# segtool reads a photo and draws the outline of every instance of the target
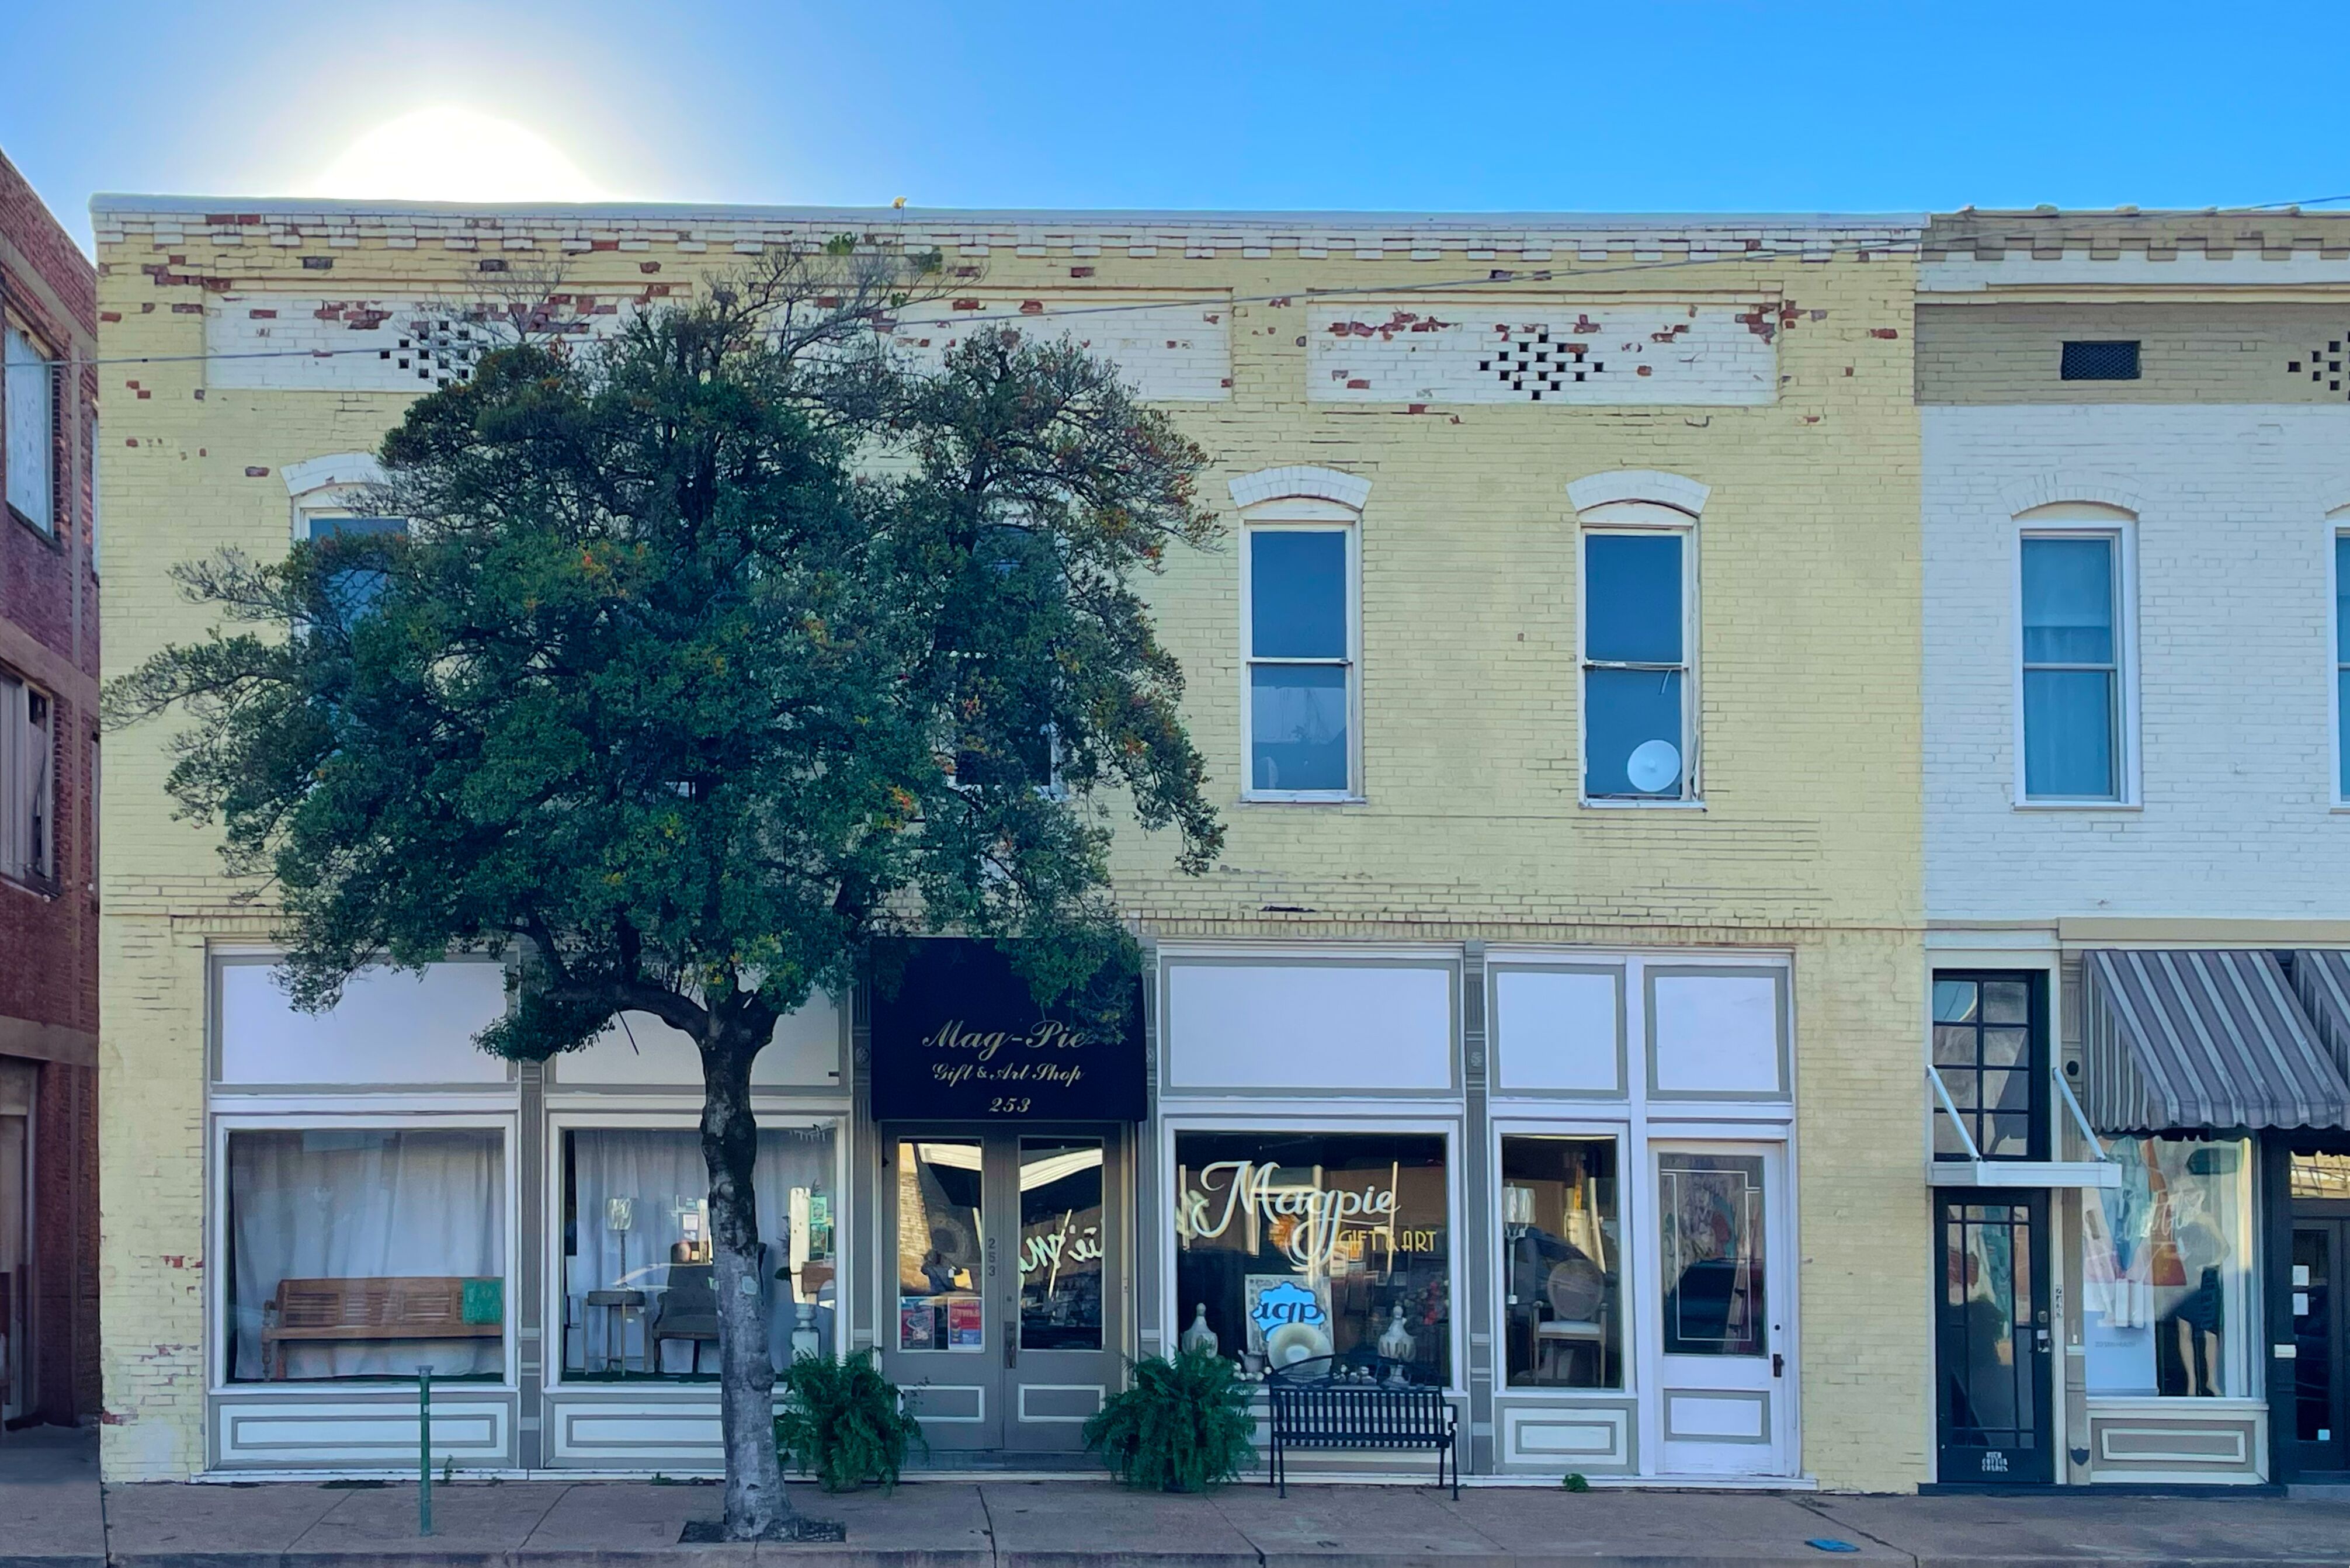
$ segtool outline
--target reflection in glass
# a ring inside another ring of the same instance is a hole
[[[228,1376],[232,1381],[414,1377],[418,1366],[431,1365],[438,1376],[498,1380],[504,1370],[505,1258],[502,1138],[494,1129],[337,1129],[232,1130],[227,1148]]]
[[[2091,1190],[2083,1203],[2084,1332],[2087,1388],[2093,1395],[2222,1397],[2256,1392],[2243,1368],[2249,1293],[2250,1143],[2243,1141],[2121,1136],[2109,1141],[2108,1153],[2122,1179],[2116,1188]]]
[[[1178,1314],[1184,1325],[1203,1323],[1225,1356],[1241,1359],[1247,1373],[1328,1355],[1346,1376],[1438,1386],[1450,1382],[1449,1218],[1443,1137],[1431,1134],[1244,1132],[1179,1132],[1174,1188]]]
[[[1659,1156],[1665,1354],[1758,1357],[1768,1351],[1764,1265],[1763,1158],[1760,1156],[1665,1153]]]
[[[564,1133],[564,1366],[567,1378],[715,1377],[717,1370],[717,1314],[706,1165],[698,1132],[689,1128],[577,1128]],[[829,1125],[761,1128],[754,1176],[754,1210],[764,1256],[759,1272],[766,1296],[770,1359],[781,1369],[798,1353],[826,1353],[835,1342],[834,1217],[835,1129]]]
[[[1960,1446],[2011,1450],[2033,1449],[2036,1442],[2038,1390],[2032,1363],[2017,1335],[2030,1333],[2034,1285],[2031,1276],[2030,1211],[2023,1204],[1986,1203],[1945,1206],[1943,1248],[1945,1303],[1942,1316],[1943,1428],[1948,1441]]]
[[[1338,665],[1257,665],[1251,670],[1251,787],[1269,791],[1344,791],[1349,783],[1347,669]]]
[[[1019,1342],[1022,1349],[1100,1350],[1103,1346],[1103,1144],[1098,1140],[1023,1139],[1020,1144],[1021,1281]]]
[[[1985,1158],[2032,1158],[2040,1066],[2035,1059],[2033,1033],[2033,983],[2028,978],[1979,979],[1937,975],[1933,989],[1932,1061],[1978,1153]],[[1968,1152],[1959,1128],[1937,1106],[1933,1121],[1936,1157],[1963,1159]]]
[[[1613,1137],[1506,1136],[1502,1140],[1504,1256],[1510,1386],[1620,1388],[1623,1370],[1617,1144]]]
[[[1683,662],[1682,536],[1677,532],[1642,534],[1591,534],[1586,540],[1586,657],[1597,662],[1677,665]]]
[[[984,1347],[984,1306],[982,1290],[983,1248],[982,1145],[976,1140],[900,1140],[896,1147],[899,1350],[976,1353]]]
[[[2332,1328],[2331,1276],[2333,1231],[2329,1228],[2313,1227],[2293,1231],[2290,1284],[2294,1329],[2296,1436],[2303,1442],[2330,1442],[2334,1439],[2332,1376],[2334,1356]]]

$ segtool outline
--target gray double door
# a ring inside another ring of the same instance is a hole
[[[1121,1218],[1128,1210],[1129,1137],[1122,1126],[1008,1129],[886,1126],[882,1130],[885,1282],[895,1309],[885,1324],[883,1363],[891,1379],[906,1389],[933,1455],[983,1452],[1051,1454],[1081,1451],[1083,1424],[1119,1385],[1128,1310],[1128,1245]]]

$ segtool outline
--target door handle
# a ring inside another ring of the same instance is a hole
[[[1783,1376],[1783,1357],[1782,1354],[1774,1352],[1772,1355],[1772,1374],[1774,1378]]]

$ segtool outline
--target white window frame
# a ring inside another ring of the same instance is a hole
[[[351,1113],[317,1107],[332,1105],[327,1098],[291,1102],[265,1110],[258,1096],[246,1107],[213,1113],[207,1144],[211,1176],[206,1185],[204,1228],[211,1259],[229,1259],[229,1136],[244,1130],[492,1130],[500,1137],[504,1215],[504,1297],[505,1304],[501,1378],[498,1384],[456,1384],[452,1391],[480,1397],[514,1394],[519,1389],[520,1342],[516,1321],[521,1269],[521,1150],[516,1116],[513,1110],[445,1114],[420,1110]],[[211,1326],[206,1356],[206,1378],[211,1396],[294,1395],[349,1399],[354,1394],[400,1393],[398,1379],[228,1379],[227,1351],[233,1319],[230,1310],[231,1270],[208,1269]]]
[[[0,877],[40,891],[51,890],[57,875],[57,709],[54,694],[26,678],[0,668]],[[28,746],[29,704],[36,699],[44,705],[46,717],[37,746]],[[34,818],[38,819],[37,846],[26,842]]]
[[[1360,607],[1361,512],[1338,501],[1295,496],[1274,499],[1243,509],[1239,607],[1241,785],[1239,798],[1245,803],[1351,804],[1364,801],[1362,723],[1363,705]],[[1347,673],[1347,784],[1339,790],[1269,790],[1253,787],[1253,671],[1259,667],[1314,665],[1341,667]],[[1253,650],[1253,539],[1259,532],[1339,533],[1345,537],[1346,650],[1341,659],[1257,658]]]
[[[2329,717],[2331,779],[2328,794],[2334,811],[2350,811],[2350,791],[2345,788],[2345,768],[2350,768],[2350,754],[2345,752],[2344,715],[2341,696],[2343,676],[2350,671],[2350,658],[2345,658],[2344,640],[2345,630],[2341,612],[2343,588],[2340,567],[2343,543],[2350,540],[2350,505],[2330,512],[2324,536],[2328,639],[2328,666],[2332,672],[2326,687]]]
[[[2136,517],[2121,508],[2093,503],[2061,503],[2032,509],[2016,518],[2010,600],[2012,620],[2011,649],[2013,764],[2011,797],[2014,809],[2033,811],[2135,810],[2141,806],[2137,662]],[[2023,639],[2023,545],[2030,539],[2102,539],[2113,544],[2115,647],[2114,751],[2116,794],[2101,797],[2035,797],[2027,793]]]
[[[697,1131],[701,1113],[686,1108],[640,1109],[594,1104],[588,1092],[576,1092],[546,1111],[542,1160],[542,1335],[554,1346],[542,1364],[542,1387],[550,1392],[632,1399],[650,1389],[654,1397],[717,1403],[718,1385],[655,1375],[620,1384],[569,1373],[567,1366],[564,1237],[561,1219],[568,1133],[585,1131]],[[858,1136],[848,1110],[783,1108],[764,1103],[773,1092],[754,1091],[754,1120],[758,1130],[825,1126],[834,1133],[835,1343],[827,1349],[837,1357],[852,1354],[859,1318],[850,1272],[863,1264],[851,1262],[858,1240],[850,1179],[851,1145]]]
[[[40,473],[45,503],[37,517],[16,505],[13,495],[0,491],[0,505],[47,539],[60,536],[59,522],[69,484],[57,443],[64,403],[61,367],[41,333],[14,314],[0,315],[0,328],[26,343],[42,372],[37,378],[47,403]],[[5,436],[13,397],[21,394],[23,383],[37,379],[22,373],[15,364],[0,368],[0,478],[12,492],[15,470],[7,459]]]
[[[1577,518],[1575,613],[1577,675],[1577,790],[1580,805],[1596,809],[1704,809],[1699,722],[1700,704],[1699,516],[1661,503],[1633,500],[1600,504],[1581,512]],[[1588,544],[1593,536],[1652,535],[1668,532],[1681,535],[1682,659],[1678,667],[1594,661],[1587,647]],[[1589,791],[1590,736],[1587,676],[1595,670],[1678,668],[1682,674],[1681,774],[1676,793],[1648,796],[1592,795]]]
[[[1161,1116],[1157,1145],[1161,1212],[1158,1224],[1160,1323],[1169,1355],[1190,1318],[1179,1316],[1177,1271],[1180,1245],[1174,1221],[1176,1158],[1179,1135],[1189,1133],[1251,1133],[1267,1137],[1303,1134],[1438,1135],[1443,1138],[1446,1178],[1448,1323],[1450,1355],[1446,1397],[1457,1402],[1468,1397],[1469,1277],[1472,1266],[1461,1241],[1466,1206],[1465,1134],[1457,1110],[1429,1116],[1403,1111],[1385,1116],[1366,1116],[1361,1106],[1333,1106],[1327,1114],[1293,1113],[1285,1103],[1280,1115],[1223,1115],[1172,1111]]]

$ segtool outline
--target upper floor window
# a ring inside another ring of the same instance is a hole
[[[5,465],[6,504],[25,521],[47,535],[55,533],[59,487],[57,469],[57,372],[37,341],[11,320],[0,325],[0,417],[5,417],[5,446],[0,465]]]
[[[47,882],[54,877],[54,705],[48,695],[16,676],[0,670],[0,875],[24,882]]]
[[[2336,671],[2335,689],[2335,710],[2337,798],[2350,802],[2350,746],[2343,738],[2345,722],[2350,722],[2350,528],[2337,530],[2334,536],[2334,634]]]
[[[2126,627],[2124,610],[2124,536],[2118,527],[2027,531],[2021,540],[2021,682],[2022,799],[2028,802],[2120,802],[2126,795],[2128,751],[2126,670]]]
[[[1687,516],[1659,506],[1627,503],[1586,513],[1583,539],[1582,646],[1584,795],[1590,801],[1685,801],[1696,798],[1693,683],[1694,607],[1692,560],[1693,532]]]
[[[1350,513],[1335,503],[1301,501],[1258,509],[1245,530],[1245,638],[1248,688],[1244,710],[1247,795],[1259,798],[1343,799],[1357,796],[1358,688],[1356,529]]]
[[[372,506],[384,474],[374,458],[366,453],[353,452],[315,459],[289,466],[284,472],[293,504],[293,533],[297,541],[318,541],[339,535],[365,535],[405,533],[405,518],[378,514]],[[381,593],[383,583],[380,572],[356,567],[337,573],[328,587],[335,607],[346,619],[365,612]]]
[[[2031,971],[1939,971],[1934,975],[1931,1064],[1950,1100],[1949,1110],[1934,1116],[1934,1152],[1937,1158],[1964,1158],[1967,1139],[1983,1159],[2046,1158],[2047,1015],[2044,975]]]

